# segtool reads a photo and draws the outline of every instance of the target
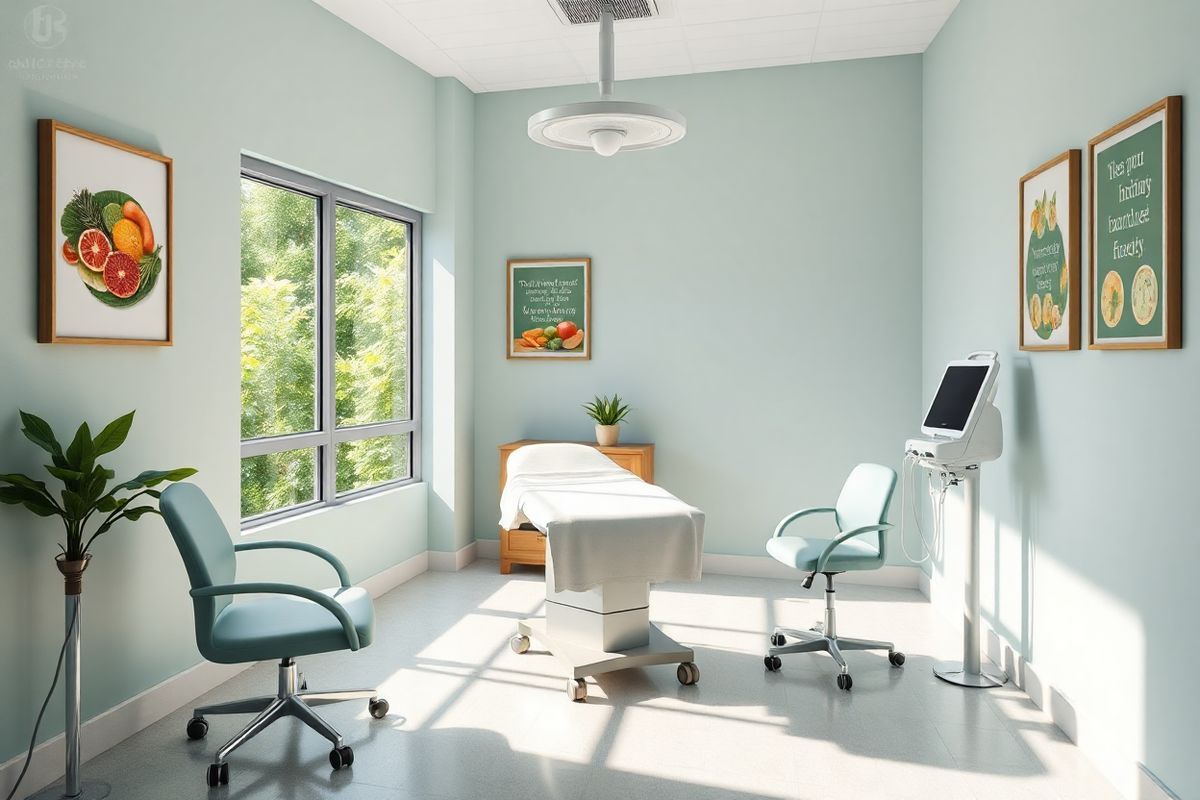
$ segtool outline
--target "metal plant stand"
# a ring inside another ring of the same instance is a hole
[[[80,694],[81,604],[82,574],[88,562],[86,558],[80,561],[57,560],[56,564],[65,577],[65,622],[67,637],[65,660],[66,724],[65,729],[65,779],[63,784],[50,786],[31,796],[27,800],[100,800],[109,796],[111,791],[110,784],[99,782],[82,782],[80,775]]]

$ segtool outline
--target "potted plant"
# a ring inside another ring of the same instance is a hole
[[[616,445],[619,439],[619,425],[628,415],[630,408],[627,404],[623,403],[619,395],[614,394],[610,400],[607,396],[598,396],[592,401],[583,405],[587,415],[595,421],[595,432],[597,443],[602,446],[611,446]]]
[[[135,521],[147,514],[160,514],[156,502],[161,493],[153,487],[162,483],[181,480],[196,473],[195,469],[150,470],[108,488],[116,473],[97,462],[97,458],[117,450],[125,441],[132,425],[134,411],[118,418],[93,437],[86,422],[80,425],[68,447],[62,448],[48,422],[23,410],[20,414],[24,436],[51,457],[45,471],[64,485],[56,497],[44,482],[19,473],[0,474],[0,502],[22,506],[40,517],[59,517],[66,532],[65,544],[59,543],[60,552],[54,560],[65,581],[66,611],[67,696],[66,701],[68,747],[65,794],[72,797],[81,795],[78,768],[80,606],[83,574],[91,558],[90,548],[93,542],[122,520]]]

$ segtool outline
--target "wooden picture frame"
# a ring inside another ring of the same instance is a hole
[[[1080,189],[1081,150],[1070,149],[1040,165],[1019,180],[1019,348],[1028,351],[1063,351],[1080,349],[1080,293],[1081,198]],[[1057,203],[1060,196],[1066,203],[1065,214],[1059,214]]]
[[[1169,96],[1120,122],[1089,141],[1089,349],[1165,349],[1182,347],[1182,96]]]
[[[169,346],[173,344],[173,159],[54,119],[38,119],[38,343]]]
[[[591,273],[591,259],[586,256],[554,259],[508,259],[506,266],[506,357],[511,360],[590,360],[592,352]]]

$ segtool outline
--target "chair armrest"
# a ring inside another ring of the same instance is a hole
[[[328,551],[318,546],[301,542],[281,540],[261,541],[234,544],[234,552],[239,552],[269,549],[285,549],[301,551],[318,556],[330,564],[337,573],[341,588],[350,588],[350,583],[348,573],[345,567],[339,559]]]
[[[836,548],[844,542],[854,537],[868,533],[884,531],[893,527],[891,523],[881,523],[871,525],[861,526],[842,533],[833,539],[826,547],[818,558],[817,564],[814,573],[823,573],[828,560]]]
[[[348,611],[339,603],[329,596],[309,588],[283,583],[261,582],[249,582],[247,583],[217,585],[192,589],[189,594],[194,597],[209,597],[246,594],[267,594],[290,595],[309,600],[323,607],[336,617],[341,624],[351,651],[357,651],[360,647],[358,634]]]
[[[793,512],[784,518],[777,526],[773,535],[773,539],[782,536],[785,528],[795,521],[805,516],[817,513],[835,513],[836,509],[829,507],[814,507],[798,510]]]

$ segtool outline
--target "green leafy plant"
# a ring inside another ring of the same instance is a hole
[[[586,414],[600,425],[614,425],[624,421],[630,410],[630,406],[622,402],[620,395],[614,394],[611,399],[606,396],[596,396],[593,401],[583,404]]]
[[[150,502],[134,505],[134,501],[144,496],[156,501],[162,492],[151,488],[165,482],[179,481],[196,473],[196,469],[149,470],[109,488],[109,482],[115,478],[115,472],[98,463],[96,459],[117,449],[124,443],[132,425],[134,411],[122,416],[105,426],[94,438],[86,422],[81,424],[69,445],[63,449],[49,424],[37,416],[21,411],[22,431],[25,437],[50,455],[52,463],[45,465],[48,473],[64,485],[57,499],[43,482],[21,474],[0,474],[0,502],[12,505],[21,505],[38,516],[61,518],[66,530],[66,545],[58,544],[66,561],[80,560],[86,556],[93,541],[123,519],[135,521],[147,514],[160,514],[156,503]],[[94,517],[99,520],[88,537],[87,530]]]

